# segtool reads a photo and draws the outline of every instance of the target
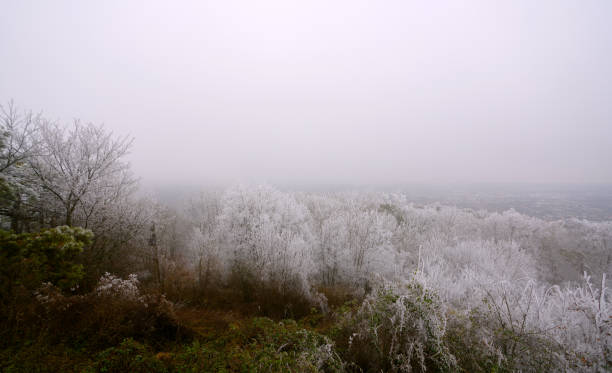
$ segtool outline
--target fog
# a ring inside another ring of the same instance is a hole
[[[63,123],[75,118],[103,124],[117,134],[128,134],[136,138],[130,157],[134,172],[147,184],[213,184],[243,181],[322,184],[465,183],[612,183],[612,2],[604,1],[428,2],[394,1],[223,1],[213,2],[123,2],[22,1],[4,2],[0,14],[0,101],[14,100],[21,108],[39,111]]]

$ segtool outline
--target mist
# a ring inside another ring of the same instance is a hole
[[[136,138],[129,158],[133,169],[145,185],[171,184],[200,185],[247,181],[276,183],[384,185],[398,183],[612,183],[612,106],[612,45],[611,2],[597,1],[430,2],[352,0],[348,1],[316,1],[122,2],[21,1],[4,3],[0,18],[0,100],[13,100],[21,107],[34,110],[60,122],[70,122],[73,118],[104,125],[115,133]]]
[[[0,371],[21,372],[426,372],[612,372],[612,2],[608,0],[424,1],[400,0],[47,1],[2,1],[0,24]]]

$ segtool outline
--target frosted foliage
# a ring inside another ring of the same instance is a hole
[[[35,156],[29,158],[28,165],[43,194],[45,201],[54,202],[53,212],[62,224],[87,226],[91,218],[103,213],[108,204],[120,204],[122,198],[133,192],[136,180],[132,177],[128,162],[123,161],[133,142],[128,138],[116,138],[102,126],[83,124],[76,120],[71,128],[65,128],[53,123],[44,121],[39,125],[36,140]]]
[[[322,223],[319,233],[319,252],[317,257],[324,281],[328,284],[333,284],[339,281],[349,282],[366,279],[372,273],[383,275],[394,272],[395,254],[391,243],[392,233],[392,223],[389,217],[375,211],[367,211],[351,206],[349,209],[337,212]]]
[[[199,280],[203,282],[203,276],[205,277],[210,274],[214,267],[218,267],[220,259],[220,252],[215,235],[211,233],[211,231],[203,229],[199,227],[194,227],[190,239],[189,247],[191,250],[191,254],[195,260],[194,264]]]
[[[503,282],[489,286],[485,293],[485,303],[488,312],[497,323],[497,327],[503,328],[520,337],[537,336],[551,340],[550,348],[554,348],[558,366],[563,366],[566,371],[587,371],[606,372],[611,365],[612,331],[612,307],[609,288],[604,287],[605,277],[602,277],[601,289],[595,286],[589,276],[585,274],[582,284],[578,286],[562,288],[558,286],[548,287],[542,286],[531,280],[523,280],[515,282]]]
[[[314,270],[309,243],[312,239],[309,227],[307,210],[291,196],[280,192],[270,187],[264,186],[250,188],[241,186],[237,186],[226,191],[222,199],[222,209],[218,219],[217,233],[223,262],[228,266],[237,261],[246,266],[263,279],[273,276],[283,276],[299,274],[305,281]]]
[[[132,300],[137,300],[140,294],[138,287],[139,282],[137,276],[134,274],[130,274],[127,279],[123,279],[107,272],[101,277],[95,290],[96,294],[100,296],[110,296]]]
[[[369,356],[372,366],[380,371],[399,372],[426,371],[426,366],[433,361],[445,370],[456,370],[456,359],[442,342],[446,331],[446,320],[445,313],[435,293],[416,281],[411,281],[400,288],[387,284],[382,286],[364,300],[360,308],[344,320],[343,327],[353,333],[349,336],[349,352],[365,353]]]
[[[462,304],[469,307],[478,305],[482,297],[482,292],[492,286],[494,287],[503,282],[513,282],[528,278],[532,278],[536,275],[532,259],[514,243],[510,242],[495,243],[491,241],[478,240],[462,242],[454,246],[445,246],[438,248],[430,248],[421,252],[421,270],[418,274],[425,282],[439,290],[443,299],[454,304]]]
[[[194,202],[188,213],[193,221],[187,243],[199,283],[205,285],[217,274],[222,282],[237,270],[271,284],[295,284],[297,278],[300,287],[314,299],[325,299],[315,289],[338,286],[365,295],[367,300],[360,311],[366,328],[367,316],[381,312],[389,317],[388,331],[397,331],[403,347],[392,352],[413,364],[424,356],[403,332],[405,323],[418,322],[409,328],[416,331],[422,324],[401,310],[415,300],[422,299],[406,290],[429,289],[444,308],[436,308],[437,319],[426,321],[433,325],[451,315],[459,320],[467,320],[479,314],[482,319],[472,326],[483,351],[499,362],[523,371],[534,369],[530,364],[545,356],[547,365],[566,371],[605,371],[610,365],[610,283],[604,274],[612,271],[612,223],[577,220],[547,221],[526,216],[512,210],[501,213],[492,213],[439,205],[415,206],[400,195],[353,193],[331,194],[285,193],[268,186],[234,186],[219,196],[211,195]],[[393,283],[396,293],[389,298],[371,293],[381,283]],[[105,279],[105,289],[123,289],[116,278]],[[373,341],[366,334],[378,330],[365,328],[358,333],[362,341]],[[444,331],[442,322],[438,334],[427,336],[428,341],[440,340]],[[603,279],[595,284],[581,273],[588,270],[594,278]],[[444,364],[455,364],[450,357]],[[512,351],[532,351],[521,354]]]
[[[549,332],[557,342],[564,346],[571,347],[569,359],[577,366],[603,372],[612,367],[612,294],[609,288],[605,287],[605,276],[603,276],[599,287],[592,283],[590,276],[584,274],[584,279],[581,286],[562,289],[557,286],[550,288],[543,298],[542,304],[538,310],[537,319],[540,328]]]

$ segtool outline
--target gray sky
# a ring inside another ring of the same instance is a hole
[[[130,158],[135,172],[147,183],[193,184],[246,181],[379,184],[409,182],[612,182],[612,1],[368,1],[354,0],[170,2],[141,1],[13,1],[3,1],[0,14],[0,101],[14,100],[20,107],[43,111],[46,116],[68,122],[73,118],[104,124],[118,134],[130,134],[137,139]]]

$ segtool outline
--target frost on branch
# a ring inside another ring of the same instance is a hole
[[[348,349],[352,361],[363,367],[368,367],[370,371],[400,372],[425,371],[434,366],[446,372],[456,368],[456,360],[445,343],[446,323],[445,311],[434,291],[426,288],[415,279],[403,286],[397,287],[389,284],[383,285],[365,299],[358,310],[345,316],[342,328],[344,335],[348,336]]]
[[[106,272],[100,279],[95,291],[98,296],[107,296],[120,298],[130,300],[137,300],[140,294],[138,287],[139,282],[137,276],[134,274],[130,274],[126,280]]]
[[[281,288],[297,281],[297,285],[307,291],[306,281],[313,269],[312,259],[309,244],[311,234],[307,221],[307,210],[292,197],[269,187],[248,188],[239,186],[228,190],[223,197],[222,202],[223,208],[218,219],[218,235],[222,261],[229,270],[238,271],[240,275],[254,276],[257,281],[272,282]]]

